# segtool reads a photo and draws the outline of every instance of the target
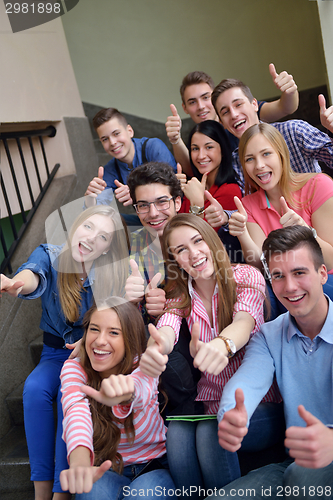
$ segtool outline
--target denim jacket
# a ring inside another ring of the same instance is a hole
[[[41,297],[42,307],[42,315],[40,324],[40,328],[44,331],[63,338],[66,343],[73,343],[80,339],[83,335],[82,319],[85,313],[91,306],[93,302],[93,295],[91,286],[93,282],[93,269],[83,284],[85,291],[82,294],[79,319],[74,323],[67,322],[61,308],[57,283],[57,271],[53,265],[62,250],[62,246],[43,244],[34,250],[28,259],[29,260],[17,270],[16,274],[23,270],[27,269],[38,275],[40,279],[39,284],[35,291],[27,295],[19,295],[20,298],[29,300]]]

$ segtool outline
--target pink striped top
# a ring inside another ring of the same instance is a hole
[[[255,321],[255,326],[250,336],[259,331],[260,327],[264,323],[263,309],[263,305],[265,294],[265,282],[261,273],[254,267],[247,265],[237,265],[232,268],[236,285],[237,300],[234,306],[233,316],[240,311],[248,312],[252,316]],[[207,402],[206,406],[206,413],[213,414],[217,413],[222,393],[223,387],[239,367],[244,356],[245,347],[243,347],[230,359],[228,364],[222,372],[216,376],[203,372],[197,388],[198,392],[197,400]],[[213,325],[211,325],[207,312],[200,297],[193,287],[191,277],[188,284],[191,301],[191,313],[186,319],[191,332],[194,322],[199,322],[200,326],[200,340],[206,343],[212,340],[219,335],[218,320],[217,314],[218,310],[218,286],[216,284],[212,300],[212,313]],[[176,310],[175,313],[169,312],[165,313],[159,320],[156,327],[169,326],[174,329],[177,343],[183,314],[182,310]],[[280,397],[278,392],[272,387],[265,397],[263,401],[280,401]],[[166,308],[169,301],[166,302]]]
[[[144,463],[154,458],[159,458],[165,454],[166,428],[160,413],[157,399],[158,393],[157,388],[158,380],[144,375],[138,367],[131,375],[134,379],[135,391],[135,398],[131,405],[117,405],[112,408],[113,414],[120,419],[126,418],[133,409],[134,413],[133,423],[135,430],[135,440],[131,446],[128,442],[123,423],[116,423],[121,430],[121,436],[118,451],[122,456],[125,466],[134,463]],[[88,400],[80,390],[80,386],[87,383],[87,376],[78,358],[65,361],[60,376],[61,380],[62,402],[64,418],[63,423],[63,438],[67,446],[67,458],[76,447],[81,446],[87,447],[91,453],[91,464],[94,464],[93,431],[92,420]]]

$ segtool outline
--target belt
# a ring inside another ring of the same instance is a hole
[[[44,331],[43,334],[43,343],[49,347],[54,348],[61,349],[65,347],[65,342],[63,338]]]

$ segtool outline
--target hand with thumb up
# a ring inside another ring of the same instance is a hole
[[[125,286],[125,298],[129,301],[136,303],[140,302],[144,296],[144,280],[140,273],[138,268],[138,264],[132,258],[129,262],[130,266],[132,272],[131,275],[127,278]]]
[[[234,197],[235,204],[237,208],[237,211],[231,214],[229,221],[229,233],[234,236],[239,237],[243,235],[247,230],[246,225],[248,218],[247,213],[241,201],[238,197]]]
[[[205,198],[211,203],[205,210],[205,218],[208,223],[213,227],[219,227],[228,223],[228,217],[221,204],[212,196],[208,190],[204,191]]]

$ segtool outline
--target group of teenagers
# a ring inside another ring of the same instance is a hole
[[[180,88],[183,109],[196,122],[186,146],[181,138],[181,120],[174,104],[165,126],[174,153],[158,138],[134,139],[134,131],[115,107],[99,111],[92,122],[110,160],[89,183],[83,202],[63,245],[41,244],[11,278],[1,275],[1,292],[25,299],[42,298],[43,351],[40,362],[26,380],[23,397],[25,428],[36,500],[80,498],[86,500],[183,497],[220,499],[227,495],[242,498],[246,489],[253,489],[256,496],[311,498],[315,496],[333,497],[333,304],[333,237],[329,222],[333,209],[333,180],[321,172],[320,161],[333,168],[333,107],[326,108],[325,96],[319,96],[320,120],[327,134],[300,120],[269,123],[295,111],[298,105],[297,85],[287,72],[277,73],[273,64],[268,68],[282,96],[272,103],[257,101],[243,81],[228,79],[217,85],[202,71],[187,74]],[[285,440],[286,458],[241,476],[238,449],[254,452],[269,448]],[[120,215],[122,205],[133,206],[133,214]],[[53,408],[54,400],[57,406],[56,430]]]

